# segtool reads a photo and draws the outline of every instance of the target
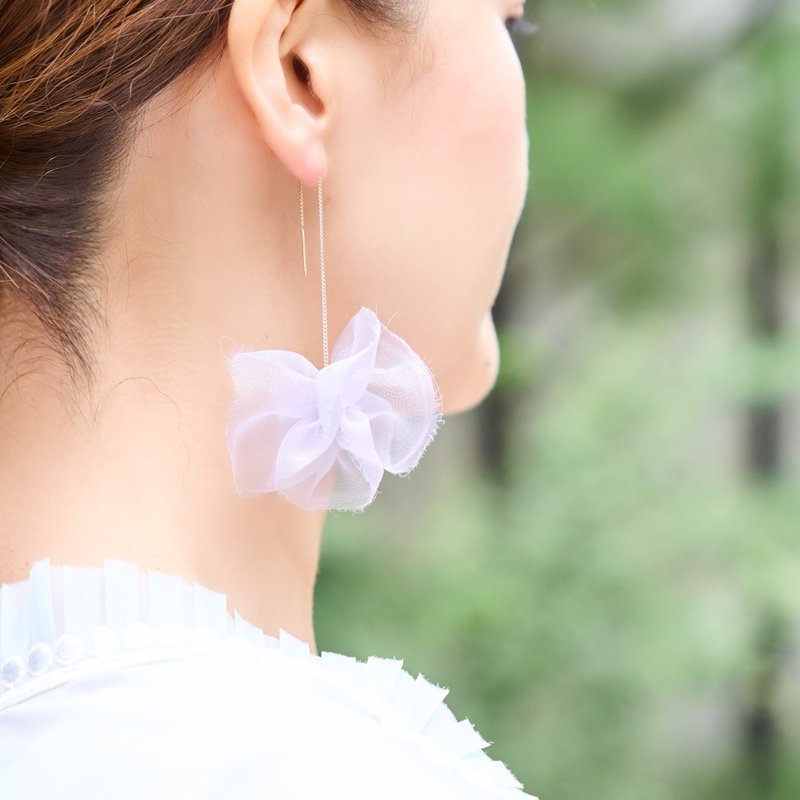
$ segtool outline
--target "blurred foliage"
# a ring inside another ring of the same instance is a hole
[[[529,8],[541,31],[519,45],[528,78],[532,185],[496,316],[503,357],[497,387],[483,407],[448,420],[421,466],[406,480],[386,480],[381,499],[364,514],[329,516],[315,600],[317,642],[323,651],[404,657],[406,668],[452,689],[447,701],[459,718],[468,717],[531,793],[545,800],[663,800],[793,800],[800,795],[800,384],[799,275],[800,147],[800,7],[791,3],[542,0]],[[752,454],[766,415],[780,435],[761,447],[778,468],[765,472]],[[486,425],[502,432],[490,457],[477,444]]]

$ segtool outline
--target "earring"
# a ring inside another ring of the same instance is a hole
[[[323,368],[319,369],[298,352],[279,350],[238,352],[226,358],[234,387],[234,399],[229,411],[226,438],[238,492],[247,495],[277,492],[305,510],[328,509],[361,511],[373,501],[385,472],[405,476],[415,468],[444,420],[439,392],[430,368],[403,339],[389,330],[372,310],[362,306],[342,331],[329,358],[324,238],[323,187],[321,178],[317,185],[319,225]],[[303,188],[300,184],[300,223],[304,273],[308,276]]]

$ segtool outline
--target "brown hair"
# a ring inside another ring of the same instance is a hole
[[[231,0],[3,0],[0,10],[0,319],[10,316],[12,301],[20,300],[36,314],[49,343],[75,377],[91,378],[90,319],[98,310],[99,287],[90,265],[102,248],[104,227],[102,199],[130,143],[137,112],[147,101],[192,67],[215,62],[222,55]],[[367,24],[395,28],[408,24],[410,0],[343,0],[346,7]]]

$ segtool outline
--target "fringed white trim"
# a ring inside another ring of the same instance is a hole
[[[339,691],[342,701],[370,716],[389,735],[415,744],[426,759],[451,767],[456,773],[498,798],[533,798],[505,765],[483,752],[489,745],[466,718],[458,722],[444,701],[449,691],[430,682],[420,674],[415,680],[403,667],[403,660],[371,657],[365,662],[333,652],[311,653],[309,645],[282,629],[276,639],[238,615],[227,614],[227,596],[171,575],[154,572],[143,573],[132,563],[107,558],[102,569],[52,565],[46,558],[33,565],[28,580],[0,585],[0,710],[80,676],[107,669],[162,660],[195,656],[210,651],[227,651],[259,659],[274,670],[301,675]]]

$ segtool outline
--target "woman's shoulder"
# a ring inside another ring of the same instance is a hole
[[[226,614],[225,596],[166,575],[146,576],[128,563],[107,561],[103,569],[52,567],[47,561],[35,564],[29,580],[0,588],[0,796],[14,798],[184,796],[207,798],[271,796],[284,798],[339,797],[414,797],[458,798],[527,797],[509,769],[486,753],[487,744],[467,719],[458,721],[444,701],[448,690],[405,670],[401,659],[372,657],[364,661],[332,652],[311,653],[307,644],[282,631],[279,637],[268,636],[239,616]]]

